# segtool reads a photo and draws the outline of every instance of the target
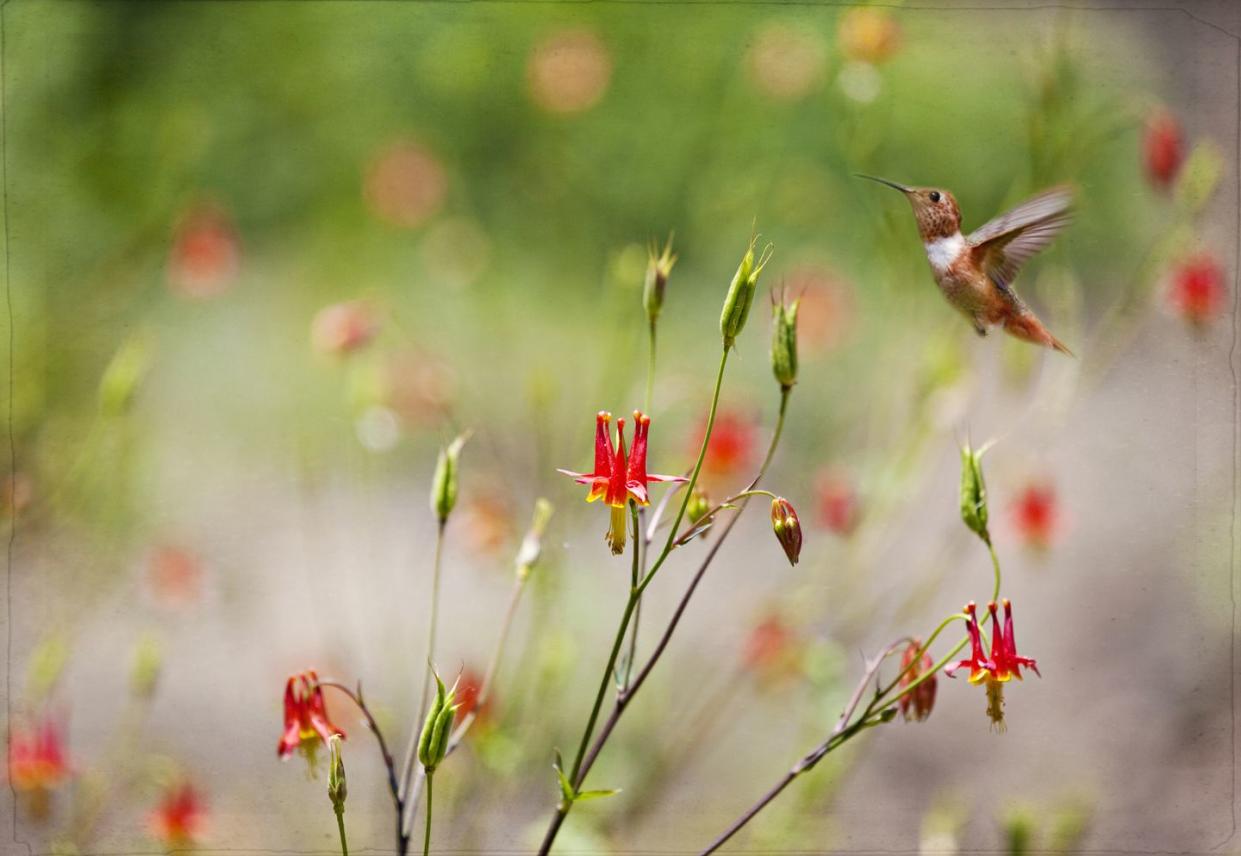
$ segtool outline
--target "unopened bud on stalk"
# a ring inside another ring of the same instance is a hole
[[[932,713],[936,695],[936,674],[930,673],[934,663],[928,653],[922,651],[920,640],[915,639],[910,641],[902,656],[902,673],[899,685],[903,691],[927,674],[931,675],[899,699],[899,709],[905,721],[923,721]]]
[[[516,572],[519,579],[525,579],[538,561],[542,551],[542,540],[549,521],[553,513],[553,507],[550,502],[543,498],[539,498],[536,502],[531,526],[523,540],[516,559]]]
[[[436,768],[446,755],[455,715],[459,705],[454,705],[456,686],[455,682],[451,689],[447,689],[437,672],[435,678],[437,689],[436,696],[428,711],[419,737],[418,750],[419,761],[425,768],[428,775],[433,774]]]
[[[730,285],[721,313],[720,326],[725,350],[734,347],[736,337],[740,334],[745,325],[756,290],[759,276],[771,257],[772,245],[768,243],[756,261],[754,248],[757,241],[757,235],[751,241],[749,246]]]
[[[962,473],[961,478],[960,503],[961,517],[966,526],[987,544],[991,544],[988,526],[988,512],[985,482],[981,465],[981,460],[989,446],[974,451],[968,443],[961,448]]]
[[[788,390],[796,383],[798,368],[797,335],[797,316],[799,305],[799,299],[786,304],[783,294],[778,300],[773,300],[773,320],[771,354],[773,374],[783,390]]]
[[[711,502],[708,493],[700,486],[696,486],[685,509],[691,524],[697,524],[703,520],[711,509]]]
[[[771,515],[773,530],[791,564],[796,565],[798,561],[802,545],[802,532],[797,514],[791,504],[785,498],[778,497],[772,500]]]
[[[461,435],[441,449],[437,462],[431,494],[431,507],[441,524],[445,522],[456,504],[458,489],[458,463],[461,450],[467,439],[467,435]]]
[[[333,734],[328,739],[329,757],[328,782],[327,788],[329,798],[337,814],[342,814],[347,796],[347,785],[341,750],[341,735]]]
[[[670,236],[661,253],[657,256],[653,246],[648,255],[648,264],[645,277],[643,296],[643,305],[650,323],[655,323],[661,311],[668,278],[677,258],[671,251],[672,236]]]

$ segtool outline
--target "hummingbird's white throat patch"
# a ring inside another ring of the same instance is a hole
[[[945,272],[957,259],[966,248],[966,243],[962,233],[958,232],[951,236],[937,239],[925,244],[926,254],[932,268],[939,273]]]

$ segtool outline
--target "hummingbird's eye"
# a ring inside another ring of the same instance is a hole
[[[941,195],[938,191],[932,190],[929,194],[930,199],[933,203],[937,203],[941,200]]]

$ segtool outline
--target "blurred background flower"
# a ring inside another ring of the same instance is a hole
[[[531,51],[527,66],[527,83],[530,96],[537,105],[548,112],[568,114],[588,110],[601,100],[607,90],[612,76],[612,57],[602,41],[591,29],[573,28],[552,33],[540,40]]]

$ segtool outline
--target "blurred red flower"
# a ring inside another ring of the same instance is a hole
[[[785,275],[785,286],[788,293],[799,300],[799,318],[798,343],[805,354],[820,354],[840,345],[847,337],[853,324],[854,312],[852,286],[845,280],[826,269],[810,265],[802,265],[792,269]]]
[[[905,720],[924,721],[931,713],[933,709],[937,690],[935,674],[931,675],[907,694],[901,697],[898,704],[900,712]],[[923,652],[919,658],[922,642],[917,639],[912,639],[903,653],[901,667],[902,673],[899,685],[902,690],[910,686],[922,676],[930,672],[934,664],[929,653]]]
[[[9,748],[9,780],[11,787],[25,798],[30,815],[36,820],[42,821],[48,816],[52,792],[67,782],[72,772],[68,763],[62,722],[50,712],[44,712],[37,719],[26,723],[15,722],[11,725]]]
[[[774,24],[766,27],[760,32],[747,53],[748,68],[753,81],[760,90],[771,97],[783,100],[797,100],[810,93],[822,80],[826,63],[826,50],[817,32],[784,24]]]
[[[170,287],[176,294],[193,299],[210,299],[228,291],[240,268],[240,242],[229,217],[223,209],[215,204],[202,203],[191,208],[183,215],[174,232],[167,272]]]
[[[474,727],[484,727],[488,724],[493,705],[490,693],[480,708],[479,703],[483,687],[484,675],[470,667],[466,667],[461,674],[457,684],[456,700],[459,706],[455,722],[459,724],[473,712],[476,717]]]
[[[797,672],[800,666],[800,637],[778,614],[770,613],[754,625],[743,642],[741,660],[743,667],[763,680],[773,680],[789,676]]]
[[[340,734],[343,739],[346,734],[331,722],[328,717],[322,689],[315,671],[308,670],[296,675],[290,676],[287,681],[284,699],[284,716],[285,730],[278,744],[278,758],[285,759],[300,748],[313,766],[315,752],[320,742],[326,743],[331,734]]]
[[[167,607],[176,608],[187,606],[197,601],[201,597],[204,571],[198,558],[186,549],[172,545],[161,545],[152,550],[148,562],[148,578],[152,593],[160,604]]]
[[[167,789],[158,805],[148,818],[148,827],[152,836],[169,849],[178,849],[190,846],[200,837],[206,816],[205,804],[200,793],[187,782],[182,782]]]
[[[484,495],[474,495],[466,503],[464,509],[467,519],[464,531],[473,548],[482,554],[494,555],[509,543],[514,533],[514,526],[511,509],[508,503],[500,497]]]
[[[1145,169],[1149,180],[1156,188],[1163,190],[1168,188],[1176,178],[1185,157],[1181,128],[1175,117],[1167,110],[1161,108],[1152,113],[1147,119],[1143,142],[1143,156]]]
[[[731,475],[746,467],[753,460],[757,438],[757,429],[752,419],[737,411],[723,409],[718,412],[704,458],[704,470],[709,474],[720,476]],[[706,416],[699,424],[694,436],[691,453],[696,457],[706,431]]]
[[[379,331],[380,322],[372,306],[365,301],[356,300],[329,305],[320,309],[312,321],[311,330],[312,345],[319,352],[334,356],[343,356],[361,349],[370,342]]]
[[[824,527],[839,535],[850,535],[854,530],[858,522],[859,514],[859,501],[852,481],[844,472],[834,469],[829,469],[820,473],[816,481],[816,493],[818,502],[819,520]]]
[[[1167,300],[1171,310],[1196,326],[1203,326],[1218,316],[1225,307],[1227,292],[1223,269],[1213,257],[1203,252],[1183,260],[1173,271],[1167,294]]]
[[[1056,491],[1049,482],[1032,482],[1020,489],[1012,506],[1012,518],[1014,526],[1023,542],[1028,546],[1044,548],[1050,545],[1058,531],[1060,523],[1060,513]]]
[[[595,105],[604,95],[610,82],[612,71],[612,59],[606,47],[596,34],[586,29],[568,29],[551,34],[538,43],[531,52],[527,65],[527,83],[531,98],[540,107],[550,112],[567,114],[583,111]]]
[[[399,227],[412,229],[421,225],[439,210],[447,193],[448,180],[442,164],[427,148],[415,141],[406,139],[392,143],[375,157],[368,170],[364,182],[364,196],[373,213],[382,220]]]

